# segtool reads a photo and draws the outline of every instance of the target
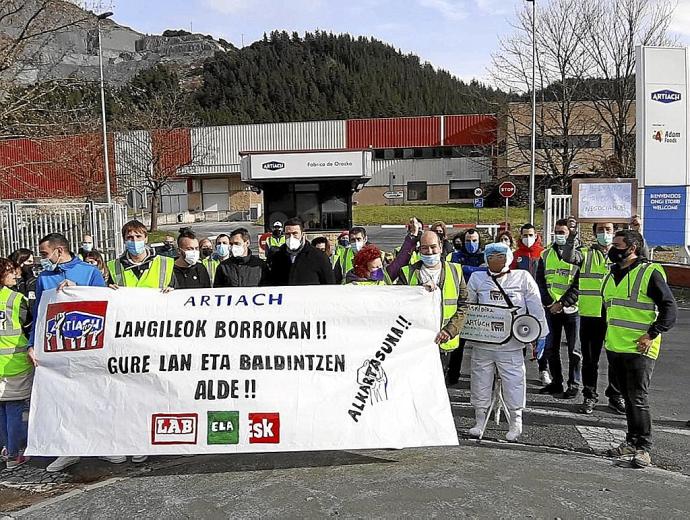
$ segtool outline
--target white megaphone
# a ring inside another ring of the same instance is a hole
[[[512,329],[512,334],[514,338],[523,343],[530,343],[536,341],[541,336],[542,328],[540,323],[534,316],[527,314],[516,317],[513,322]]]

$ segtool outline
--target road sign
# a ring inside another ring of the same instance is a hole
[[[479,198],[475,198],[473,202],[474,208],[475,208],[479,209],[484,207],[484,199],[480,197]]]
[[[402,191],[388,191],[383,194],[384,198],[389,199],[403,199],[404,197],[404,192]]]
[[[482,188],[479,188],[479,187],[475,189],[474,192],[475,197],[482,197],[483,193],[483,192]]]
[[[515,184],[509,181],[507,181],[500,184],[499,189],[499,194],[503,197],[507,199],[513,197],[516,192],[516,188]]]

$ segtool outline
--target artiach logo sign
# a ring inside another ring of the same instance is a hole
[[[681,94],[677,92],[670,90],[666,89],[651,93],[651,100],[666,104],[673,103],[681,100]]]
[[[108,302],[104,301],[89,301],[85,302],[71,302],[52,304],[48,305],[46,315],[44,352],[56,352],[79,351],[97,349],[102,349],[104,345],[104,337],[105,321]]]
[[[151,443],[155,445],[197,444],[198,415],[194,413],[188,414],[156,414],[152,415],[152,421],[151,430],[152,438]]]
[[[279,413],[248,413],[249,423],[249,444],[262,443],[272,443],[276,444],[280,442],[280,418]]]
[[[272,162],[267,162],[262,164],[262,169],[273,171],[279,170],[285,168],[285,164],[281,162],[277,161],[270,161]]]

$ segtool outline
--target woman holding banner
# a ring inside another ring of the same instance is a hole
[[[522,412],[526,402],[526,382],[523,349],[525,345],[526,336],[515,337],[513,322],[504,324],[505,330],[510,330],[511,334],[500,344],[468,339],[467,346],[473,347],[471,365],[471,403],[475,410],[476,425],[468,431],[471,436],[480,437],[483,433],[493,394],[495,371],[502,381],[502,395],[509,412],[509,430],[506,436],[507,441],[516,441],[522,432]],[[468,303],[496,306],[515,309],[514,316],[518,316],[528,314],[535,318],[532,322],[539,337],[544,337],[549,333],[538,287],[532,276],[527,271],[519,270],[513,271],[509,268],[514,258],[509,247],[502,243],[494,243],[486,246],[484,254],[489,271],[473,273],[468,282]],[[539,333],[537,323],[542,327]]]

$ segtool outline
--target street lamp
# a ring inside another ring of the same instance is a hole
[[[111,202],[111,189],[110,182],[109,159],[107,137],[107,131],[104,86],[103,61],[101,35],[101,21],[113,16],[114,12],[105,12],[97,16],[98,51],[99,53],[100,85],[101,109],[103,140],[104,162],[105,181],[106,191],[106,200],[109,205]]]
[[[532,3],[532,95],[532,110],[531,133],[531,164],[529,182],[529,222],[534,224],[535,212],[535,181],[536,159],[536,29],[536,0],[525,0]]]

